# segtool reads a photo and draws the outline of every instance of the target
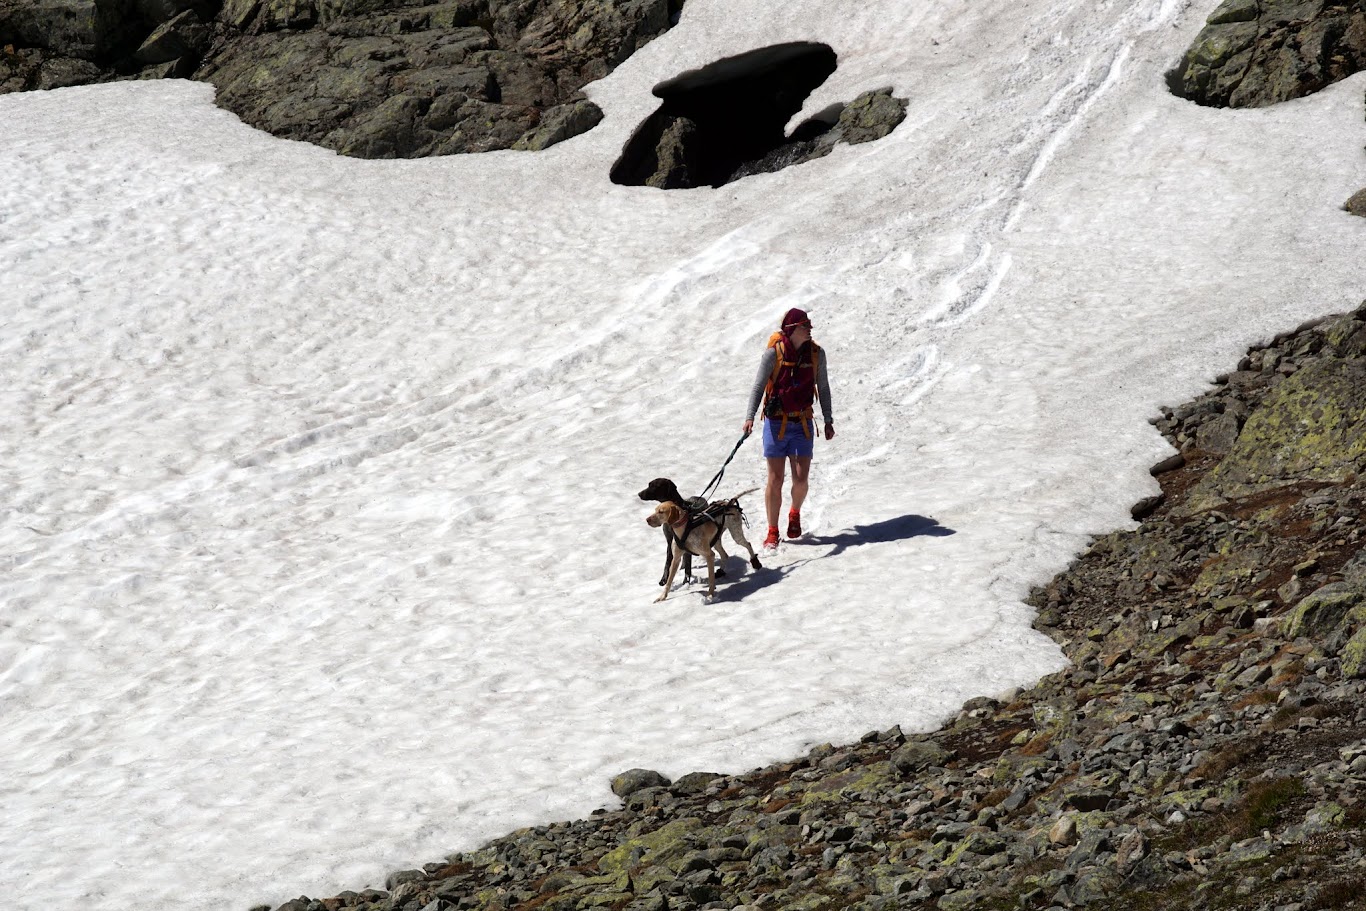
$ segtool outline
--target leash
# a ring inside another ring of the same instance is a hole
[[[726,468],[734,458],[740,447],[743,444],[750,434],[746,433],[742,435],[733,448],[720,469],[700,495],[701,499],[707,499],[715,490],[724,474]]]

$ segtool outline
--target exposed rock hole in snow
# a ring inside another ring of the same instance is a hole
[[[890,88],[866,93],[848,105],[835,104],[810,117],[787,135],[786,125],[801,109],[805,99],[835,71],[838,57],[828,45],[800,42],[766,47],[717,61],[657,85],[653,91],[663,102],[635,131],[610,173],[617,184],[651,186],[664,189],[720,186],[750,174],[774,171],[827,154],[836,142],[864,142],[887,135],[904,117],[905,102],[892,98]]]

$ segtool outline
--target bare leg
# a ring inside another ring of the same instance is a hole
[[[792,483],[791,488],[792,510],[799,512],[808,492],[811,457],[792,456],[791,460],[792,468]],[[770,524],[776,524],[776,509],[772,514],[775,518],[770,520]],[[781,486],[781,479],[778,484]]]
[[[768,525],[772,527],[777,527],[782,499],[782,487],[785,477],[786,459],[782,457],[766,458],[768,470],[767,483],[765,490],[765,502]]]

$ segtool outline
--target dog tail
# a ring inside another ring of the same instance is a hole
[[[730,498],[730,502],[738,503],[741,497],[742,497],[760,490],[759,486],[744,491]]]

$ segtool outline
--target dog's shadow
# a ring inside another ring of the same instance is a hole
[[[792,571],[814,560],[838,556],[852,546],[888,543],[920,537],[945,537],[957,533],[952,529],[941,525],[933,518],[917,515],[906,515],[865,525],[856,525],[851,529],[829,536],[811,535],[785,543],[796,546],[835,545],[828,553],[801,558],[778,566],[767,566],[753,571],[743,558],[732,555],[726,564],[727,578],[718,580],[716,601],[738,601],[753,593],[778,583]]]
[[[726,565],[727,578],[718,580],[715,602],[739,601],[751,594],[778,583],[795,567],[810,561],[806,558],[778,567],[766,565],[756,570],[751,568],[744,558],[732,556]]]

